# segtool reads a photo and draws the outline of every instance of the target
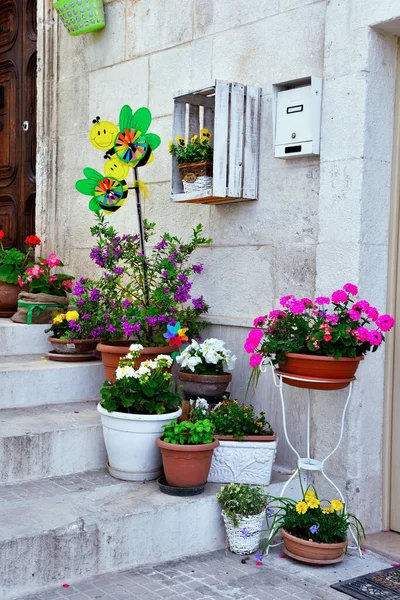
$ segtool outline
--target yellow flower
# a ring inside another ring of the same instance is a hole
[[[210,140],[212,136],[208,129],[206,128],[202,128],[200,132],[200,135],[203,140],[203,138],[209,140]]]
[[[175,139],[180,147],[184,147],[186,146],[186,142],[184,138],[178,135],[178,136],[175,137]]]
[[[168,150],[171,151],[174,146],[174,144],[173,140],[170,140],[168,143]]]
[[[79,313],[76,311],[68,311],[65,316],[66,320],[69,321],[73,320],[75,321],[79,319]]]
[[[334,511],[338,511],[343,509],[343,504],[340,500],[336,499],[335,499],[331,501],[331,506]]]
[[[307,503],[310,508],[313,509],[318,508],[320,504],[320,502],[317,498],[313,497],[309,499]]]
[[[65,317],[65,314],[63,313],[58,313],[53,319],[53,324],[58,324],[62,323]]]
[[[233,402],[234,404],[238,404],[238,400],[234,400]]]
[[[312,490],[310,489],[306,491],[304,498],[304,499],[307,503],[311,498],[315,498],[315,492]]]
[[[296,512],[299,514],[304,514],[307,512],[308,508],[307,502],[301,501],[296,504]]]
[[[191,143],[193,143],[198,139],[198,135],[193,135],[191,139]]]
[[[322,508],[323,515],[324,514],[330,514],[334,512],[333,508],[329,507],[326,507]]]

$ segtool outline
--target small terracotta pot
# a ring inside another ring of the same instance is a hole
[[[214,375],[202,375],[191,373],[187,373],[183,371],[179,371],[178,376],[180,382],[183,386],[184,392],[191,396],[202,397],[206,398],[218,396],[224,394],[232,378],[232,374]]]
[[[48,340],[52,346],[53,350],[58,354],[80,354],[91,353],[95,351],[96,347],[100,340],[98,339],[77,339],[71,340],[61,339],[50,336]]]
[[[0,317],[11,317],[17,310],[18,295],[21,291],[21,287],[17,284],[11,284],[1,281],[0,282]]]
[[[214,435],[215,439],[222,441],[248,442],[271,442],[276,440],[276,434],[271,435],[255,435],[243,436],[243,438],[239,439],[237,437],[225,435]]]
[[[158,438],[156,441],[157,446],[161,449],[164,471],[167,482],[169,486],[181,488],[186,488],[204,485],[207,481],[214,450],[219,444],[218,439],[209,444],[195,445],[183,445],[167,443]]]
[[[363,356],[352,358],[343,358],[335,359],[332,357],[291,353],[286,353],[286,363],[279,363],[279,369],[275,369],[277,374],[284,373],[290,375],[303,377],[309,381],[301,381],[282,377],[284,383],[295,387],[322,390],[335,390],[344,388],[348,386],[350,382],[355,380],[355,373]],[[314,380],[321,380],[326,380],[322,383]]]
[[[135,343],[135,341],[129,340],[120,340],[115,342],[99,343],[97,346],[97,350],[101,353],[101,357],[105,371],[105,378],[110,381],[115,381],[115,372],[119,364],[119,359],[129,353],[129,346]],[[138,368],[143,361],[148,360],[153,360],[160,354],[165,354],[169,355],[178,350],[177,347],[165,346],[167,347],[147,347],[140,351],[141,356],[135,360],[135,368]]]
[[[342,561],[344,551],[347,545],[347,541],[329,544],[315,542],[311,540],[305,540],[292,535],[283,529],[281,529],[281,533],[284,544],[284,550],[287,555],[301,562],[309,564],[315,564],[324,565],[333,564]]]

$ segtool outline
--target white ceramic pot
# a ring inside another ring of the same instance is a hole
[[[208,482],[224,483],[234,483],[260,485],[266,486],[270,484],[272,470],[277,450],[277,441],[262,442],[252,441],[225,441],[219,436],[219,445],[214,451],[212,462],[208,478]]]
[[[257,515],[243,516],[239,516],[240,522],[238,526],[235,526],[231,518],[226,515],[224,511],[222,511],[222,515],[225,525],[230,550],[234,553],[243,555],[253,553],[258,549],[263,533],[266,529],[266,509]]]
[[[182,412],[181,408],[174,412],[160,415],[150,415],[132,414],[106,411],[99,403],[97,409],[101,416],[104,438],[108,456],[108,468],[111,475],[116,478],[131,481],[154,480],[162,474],[162,461],[160,449],[156,445],[156,440],[163,432],[163,425],[168,424],[174,419],[178,419]]]

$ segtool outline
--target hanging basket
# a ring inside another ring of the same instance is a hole
[[[179,164],[178,166],[181,176],[185,193],[190,193],[202,191],[212,188],[213,163],[208,161],[202,161],[200,162]]]
[[[243,555],[253,553],[259,548],[259,546],[263,532],[266,528],[266,510],[263,510],[262,512],[256,515],[244,516],[243,517],[239,516],[240,522],[238,526],[234,526],[232,519],[226,515],[227,514],[222,510],[222,516],[225,524],[229,547],[233,553]],[[244,536],[242,532],[246,528],[246,535]]]
[[[63,24],[71,36],[75,36],[96,31],[105,28],[105,20],[103,0],[60,0],[53,4]]]

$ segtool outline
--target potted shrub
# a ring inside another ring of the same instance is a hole
[[[25,242],[28,246],[28,251],[24,253],[15,248],[5,249],[2,241],[5,236],[4,231],[0,228],[0,317],[11,317],[17,310],[17,306],[18,296],[21,290],[18,284],[19,279],[24,273],[25,269],[29,266],[32,261],[31,254],[35,247],[41,244],[41,240],[37,236],[31,235],[26,238]]]
[[[254,322],[255,328],[248,335],[244,348],[250,355],[250,365],[254,369],[252,378],[257,382],[260,364],[264,361],[270,361],[276,366],[278,375],[283,373],[308,380],[305,381],[283,378],[284,383],[297,387],[304,387],[312,389],[340,389],[346,387],[353,379],[359,363],[367,352],[377,350],[384,340],[384,334],[394,326],[394,319],[388,314],[379,315],[378,310],[365,300],[355,301],[352,296],[358,295],[358,289],[355,285],[348,283],[327,297],[320,296],[313,300],[307,298],[297,299],[293,296],[285,296],[280,299],[281,309],[272,311],[266,316],[257,317]]]
[[[175,358],[181,368],[178,375],[179,381],[182,385],[186,403],[186,407],[184,403],[184,414],[188,413],[189,407],[188,403],[191,399],[204,398],[209,402],[214,404],[220,401],[228,386],[232,378],[232,374],[226,372],[234,369],[236,358],[231,351],[225,348],[225,342],[214,338],[210,338],[201,343],[194,340]]]
[[[263,531],[265,528],[265,523],[268,498],[260,487],[253,487],[242,484],[232,483],[221,488],[220,492],[216,494],[218,501],[222,506],[222,516],[225,524],[228,542],[230,550],[237,554],[249,554],[255,552],[259,547]]]
[[[231,482],[244,484],[269,485],[277,448],[276,436],[270,425],[266,420],[264,412],[256,415],[252,405],[241,404],[236,400],[230,401],[225,399],[213,408],[209,406],[206,400],[198,398],[192,405],[190,416],[191,420],[195,422],[209,419],[215,428],[215,436],[219,441],[219,445],[214,452],[208,479],[209,482],[227,483]]]
[[[208,129],[204,128],[200,131],[200,135],[194,135],[188,144],[182,136],[176,136],[175,140],[169,142],[169,151],[176,159],[181,176],[184,190],[185,193],[200,192],[208,189],[212,187],[213,164],[213,150],[210,145],[211,135]]]
[[[360,546],[365,533],[362,523],[353,515],[347,512],[341,500],[335,499],[329,502],[324,500],[320,501],[314,486],[309,486],[303,494],[302,500],[298,502],[292,499],[284,498],[270,498],[270,507],[273,514],[272,521],[269,531],[268,540],[263,547],[268,547],[279,530],[281,531],[285,552],[289,556],[299,561],[311,564],[333,564],[341,561],[347,545],[347,531],[350,526],[355,530],[357,539]]]
[[[90,229],[96,240],[96,245],[89,255],[102,272],[97,280],[81,278],[75,285],[73,292],[78,310],[89,315],[94,324],[95,336],[102,338],[97,350],[101,352],[107,379],[113,379],[120,357],[127,353],[132,340],[142,345],[144,359],[151,359],[160,354],[171,353],[178,348],[166,344],[164,334],[168,325],[174,326],[179,322],[188,327],[188,337],[198,336],[207,323],[198,323],[198,317],[207,312],[208,307],[202,297],[191,298],[191,276],[202,272],[204,266],[188,264],[192,254],[198,247],[211,242],[202,236],[202,226],[197,225],[188,244],[166,232],[144,257],[140,247],[139,235],[119,235],[107,222],[103,214],[96,212],[97,224]],[[144,234],[147,245],[154,233],[155,224],[144,220]]]
[[[20,292],[18,299],[18,312],[11,317],[14,322],[31,324],[34,323],[50,323],[55,310],[62,308],[66,308],[69,302],[67,296],[71,289],[73,277],[66,274],[52,273],[53,269],[63,267],[63,263],[57,257],[55,253],[51,253],[48,259],[39,257],[32,266],[26,268],[22,276],[18,276],[18,283],[20,287],[28,290]]]
[[[174,359],[167,355],[159,355],[154,359],[140,362],[142,348],[141,344],[132,344],[127,355],[121,358],[116,373],[116,381],[105,381],[101,394],[102,399],[97,408],[101,416],[104,437],[108,455],[108,468],[111,475],[119,479],[135,481],[156,479],[162,472],[161,454],[155,443],[162,432],[162,427],[181,415],[179,394],[172,391],[172,374],[168,371]]]
[[[77,310],[69,310],[66,312],[58,312],[53,318],[51,327],[44,332],[46,333],[51,332],[52,334],[48,339],[52,347],[52,353],[49,353],[49,358],[54,360],[79,361],[96,358],[95,353],[96,347],[100,339],[91,339],[92,327],[88,319],[83,319]]]
[[[163,427],[164,431],[162,437],[157,439],[156,444],[161,450],[165,477],[169,486],[177,488],[193,488],[206,484],[214,449],[218,446],[218,440],[213,439],[214,428],[211,422],[206,420],[195,423],[183,421],[178,424],[175,420]]]

